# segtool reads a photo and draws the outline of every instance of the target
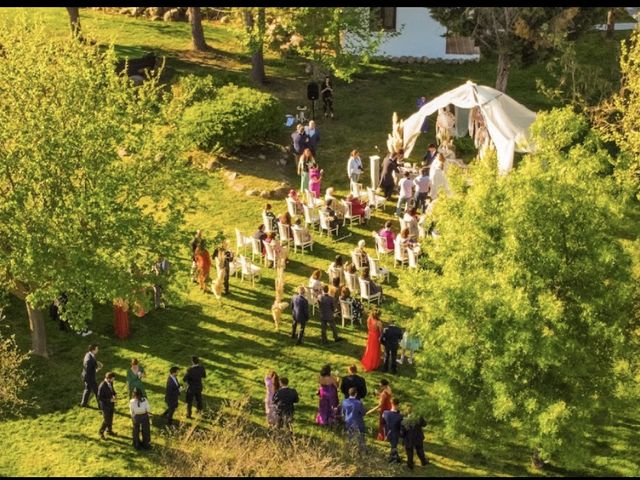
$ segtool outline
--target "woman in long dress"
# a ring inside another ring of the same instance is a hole
[[[279,378],[276,372],[272,370],[266,375],[264,380],[265,382],[266,391],[264,403],[265,405],[265,411],[267,422],[269,426],[275,426],[277,423],[277,417],[275,405],[273,403],[273,396],[280,387],[280,383]]]
[[[201,290],[205,292],[207,291],[206,282],[209,277],[211,266],[211,258],[209,252],[201,244],[197,247],[195,251],[195,255],[198,271],[198,280]]]
[[[335,423],[337,418],[337,411],[339,402],[338,397],[338,379],[331,374],[331,365],[325,365],[320,372],[318,393],[319,399],[319,403],[318,412],[316,418],[316,423],[323,425],[331,425]]]
[[[368,332],[367,343],[363,358],[361,360],[365,372],[376,370],[382,363],[381,356],[381,349],[380,338],[382,330],[382,323],[380,320],[378,312],[372,312],[367,321]]]
[[[139,363],[138,359],[134,358],[131,362],[131,367],[127,371],[126,382],[128,387],[129,393],[129,398],[132,395],[134,388],[138,388],[144,398],[146,395],[142,381],[142,379],[146,376],[144,368]]]
[[[378,405],[365,413],[369,414],[379,410],[379,426],[376,438],[378,440],[385,441],[384,427],[383,414],[386,411],[391,409],[391,405],[392,393],[388,380],[383,379],[380,381],[379,400]]]

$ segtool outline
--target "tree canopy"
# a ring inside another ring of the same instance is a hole
[[[613,180],[601,174],[611,159],[584,119],[566,109],[539,114],[531,129],[537,153],[525,157],[520,165],[506,176],[498,176],[488,160],[472,166],[472,181],[467,193],[440,199],[433,213],[440,236],[427,244],[427,268],[405,277],[401,285],[413,295],[418,312],[412,323],[422,338],[437,408],[449,433],[494,435],[500,429],[518,433],[527,441],[536,458],[562,460],[564,465],[577,465],[584,457],[587,438],[598,425],[597,416],[611,411],[633,391],[634,358],[638,353],[632,309],[633,286],[629,256],[613,232],[622,212],[611,194]]]
[[[170,254],[176,251],[183,214],[189,203],[190,171],[181,156],[181,142],[177,126],[183,107],[178,101],[171,101],[154,76],[135,89],[126,76],[116,73],[116,56],[112,47],[106,49],[69,40],[52,39],[43,25],[18,19],[0,31],[0,91],[4,105],[0,112],[0,196],[0,284],[27,302],[34,333],[34,350],[41,355],[47,355],[41,315],[33,315],[64,291],[70,299],[62,314],[78,329],[90,318],[92,301],[110,302],[117,298],[131,299],[143,286],[152,284],[150,267],[158,253]]]

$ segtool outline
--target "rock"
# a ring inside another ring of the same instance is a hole
[[[411,56],[407,58],[407,62],[408,64],[412,64],[415,63],[416,59],[415,57]]]
[[[182,21],[186,20],[186,18],[182,12],[177,8],[172,8],[164,13],[163,18],[164,22],[178,21]]]
[[[280,149],[282,153],[289,153],[289,151],[291,147],[289,146],[280,145]]]
[[[150,7],[146,8],[145,13],[148,17],[153,17],[157,16],[162,17],[162,16],[166,10],[166,8],[164,7]]]
[[[161,21],[162,19],[162,17],[157,15],[150,17],[150,20],[153,21]]]
[[[420,58],[420,63],[424,64],[428,63],[429,58],[427,56],[423,56],[421,57]]]
[[[253,196],[259,193],[258,192],[258,191],[254,189],[248,189],[250,190],[246,190],[245,193],[246,196]]]
[[[138,86],[143,84],[145,79],[144,78],[143,76],[139,75],[132,75],[128,78],[132,81],[134,86]]]
[[[278,162],[277,163],[282,166],[286,166],[287,162],[287,160],[283,158],[283,159],[278,160]]]
[[[390,59],[391,62],[398,63],[400,60],[400,58],[396,56],[392,56]]]
[[[404,63],[403,64],[408,62],[408,57],[406,56],[401,56],[399,60],[400,63]]]
[[[122,158],[129,155],[127,151],[124,147],[121,147],[117,149],[117,154]]]
[[[271,198],[274,199],[281,200],[287,197],[288,193],[290,189],[288,186],[282,186],[271,192]]]
[[[266,160],[267,156],[266,158],[266,155],[262,154],[260,154],[259,153],[258,158],[263,161]]]
[[[245,189],[244,185],[243,185],[239,183],[234,183],[230,185],[232,186],[231,187],[234,191],[241,192]]]
[[[128,7],[126,8],[121,8],[118,13],[124,15],[131,15],[133,14],[133,10],[136,10]]]
[[[229,181],[235,181],[238,177],[238,173],[236,172],[228,172],[226,175]]]
[[[217,162],[214,160],[210,160],[207,162],[206,169],[209,170],[214,170]]]
[[[144,14],[147,7],[134,7],[131,11],[133,16],[136,17],[138,17]]]
[[[272,190],[268,191],[261,191],[260,193],[260,197],[264,199],[270,199],[274,197],[272,195],[276,192]]]

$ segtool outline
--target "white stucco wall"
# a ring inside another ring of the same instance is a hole
[[[464,59],[469,60],[479,58],[478,54],[470,55],[446,54],[446,40],[442,35],[446,32],[446,28],[431,17],[427,7],[396,7],[396,27],[400,34],[387,40],[378,50],[377,55],[382,56],[407,56],[452,59]]]

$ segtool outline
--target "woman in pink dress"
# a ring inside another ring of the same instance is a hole
[[[320,198],[321,184],[322,177],[323,173],[323,170],[319,170],[315,165],[309,169],[309,190],[311,191],[315,198]]]
[[[367,343],[363,358],[361,360],[364,370],[368,372],[375,370],[382,364],[381,356],[381,350],[380,337],[382,330],[382,323],[379,318],[380,314],[377,312],[372,312],[367,320],[368,334]]]
[[[266,389],[265,402],[265,412],[267,420],[269,426],[275,426],[277,423],[277,418],[275,406],[273,403],[273,395],[280,387],[279,377],[276,372],[272,370],[267,375],[264,380]]]
[[[331,374],[331,365],[325,365],[320,372],[318,393],[319,399],[319,405],[315,423],[322,425],[331,425],[337,422],[337,412],[339,403],[338,394],[338,379]]]

